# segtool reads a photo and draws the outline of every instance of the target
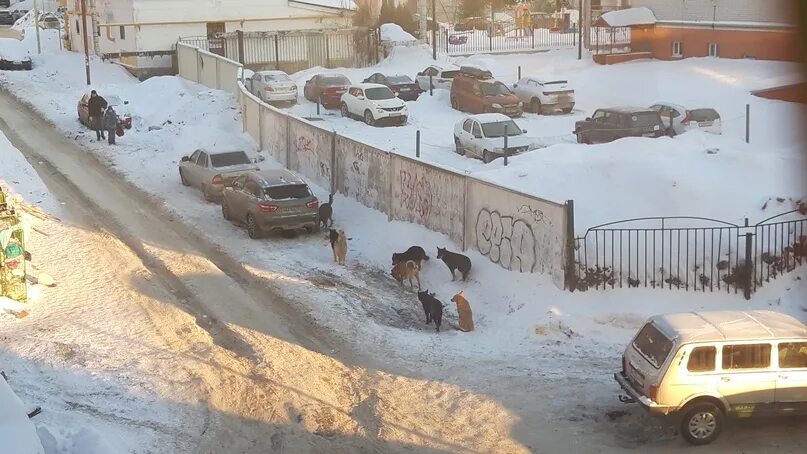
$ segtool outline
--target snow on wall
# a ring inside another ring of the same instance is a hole
[[[467,185],[466,234],[467,247],[475,249],[495,263],[508,270],[526,273],[550,274],[555,284],[562,288],[564,276],[564,250],[566,231],[566,209],[564,205],[542,200],[468,177]]]
[[[290,140],[288,168],[300,173],[310,179],[322,188],[332,188],[332,172],[334,161],[333,147],[334,133],[317,127],[307,122],[289,118],[289,128]]]
[[[402,156],[391,155],[392,159],[392,203],[390,209],[391,218],[423,225],[430,229],[447,235],[458,244],[463,245],[465,213],[465,176]]]

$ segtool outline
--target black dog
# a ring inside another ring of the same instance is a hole
[[[329,202],[320,205],[318,211],[319,216],[319,220],[323,228],[328,228],[332,226],[333,222],[333,194],[329,194]]]
[[[429,257],[427,256],[425,251],[422,247],[416,246],[412,246],[406,251],[402,253],[392,253],[392,266],[396,265],[401,262],[414,261],[417,265],[420,270],[423,261],[428,261]]]
[[[449,268],[452,274],[452,281],[455,281],[455,270],[459,270],[462,275],[462,280],[465,281],[472,266],[471,261],[467,256],[449,251],[446,249],[438,247],[437,258],[442,260]]]
[[[434,293],[429,293],[428,290],[418,292],[418,298],[422,305],[426,318],[426,323],[428,324],[434,321],[437,333],[439,331],[441,324],[443,309],[443,304],[436,298]]]

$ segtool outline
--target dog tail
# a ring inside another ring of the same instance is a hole
[[[427,261],[429,260],[429,256],[424,254],[424,260]]]

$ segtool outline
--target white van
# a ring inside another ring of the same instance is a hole
[[[613,376],[627,394],[619,397],[625,403],[638,402],[652,414],[679,417],[682,436],[690,443],[700,445],[714,441],[722,430],[726,416],[749,417],[780,415],[807,415],[807,326],[790,316],[772,311],[722,311],[666,314],[651,317],[628,346],[622,358],[622,370]]]

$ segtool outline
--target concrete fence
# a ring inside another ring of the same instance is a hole
[[[242,68],[241,64],[201,49],[181,43],[177,43],[176,47],[179,72],[180,76],[211,88],[223,90],[235,94],[239,92],[238,83],[239,75]]]
[[[389,219],[415,223],[448,236],[457,246],[441,245],[456,250],[474,249],[509,271],[526,273],[548,274],[559,287],[569,287],[573,268],[573,202],[557,203],[528,195],[448,169],[396,154],[342,136],[311,121],[295,117],[264,103],[247,91],[233,73],[237,96],[242,109],[244,130],[273,158],[323,188],[355,199],[367,207],[386,213]],[[216,88],[226,86],[220,76],[217,80],[203,69],[210,63],[208,54],[178,43],[178,60],[182,76]],[[219,74],[232,74],[229,68],[238,67],[236,62],[219,62]],[[206,64],[194,66],[200,57]]]

